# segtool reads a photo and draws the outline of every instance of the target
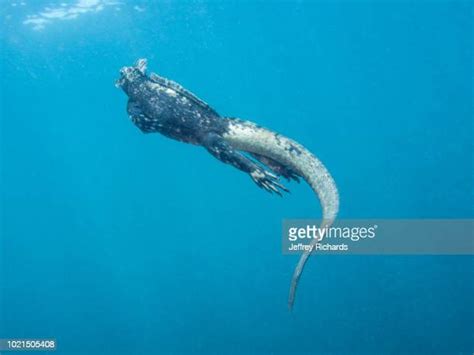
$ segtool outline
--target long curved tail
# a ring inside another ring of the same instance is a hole
[[[339,197],[336,185],[333,179],[325,167],[313,154],[300,144],[286,137],[267,129],[261,127],[251,122],[237,119],[229,119],[229,127],[228,131],[224,136],[225,140],[229,142],[236,149],[262,155],[270,158],[284,165],[289,167],[303,177],[318,197],[322,208],[322,228],[330,226],[336,218],[339,207]],[[290,310],[292,309],[295,299],[298,283],[307,260],[312,252],[304,252],[295,268],[290,287],[288,303]],[[318,241],[315,238],[311,244],[315,245]]]

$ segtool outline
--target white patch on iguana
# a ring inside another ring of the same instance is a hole
[[[173,97],[176,97],[177,95],[177,93],[173,90],[169,88],[167,88],[163,91],[169,95]]]

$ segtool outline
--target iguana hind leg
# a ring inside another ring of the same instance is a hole
[[[290,168],[283,165],[279,163],[272,159],[262,155],[253,153],[250,153],[251,156],[258,161],[272,170],[277,175],[285,177],[288,181],[293,180],[300,182],[300,176]]]
[[[279,178],[269,171],[260,166],[240,152],[236,150],[218,135],[210,133],[203,138],[202,144],[212,155],[221,161],[249,174],[253,181],[261,188],[271,193],[275,193],[281,196],[281,191],[290,192],[284,186],[279,183]]]

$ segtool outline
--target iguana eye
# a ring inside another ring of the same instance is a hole
[[[122,69],[121,67],[120,74],[125,76],[126,76],[126,75],[131,73],[132,72],[134,68],[130,67],[123,67]]]

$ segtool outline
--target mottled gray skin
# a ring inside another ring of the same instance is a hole
[[[125,67],[121,69],[121,78],[117,81],[116,86],[121,87],[129,97],[127,112],[136,126],[145,133],[160,133],[172,139],[205,147],[212,155],[221,161],[249,174],[258,186],[270,192],[274,192],[281,195],[280,190],[289,191],[278,182],[278,177],[274,174],[229,145],[222,136],[229,131],[229,123],[234,119],[221,117],[215,110],[191,93],[172,81],[159,76],[153,73],[148,77],[146,73],[146,60],[141,59],[133,67]],[[270,159],[255,154],[251,154],[253,158],[271,169],[277,174],[289,179],[298,180],[297,174],[290,169]]]
[[[300,177],[306,181],[320,200],[322,211],[322,227],[329,227],[335,219],[339,208],[339,197],[336,185],[329,172],[318,158],[296,141],[248,121],[222,117],[212,108],[194,95],[175,83],[152,73],[150,77],[146,75],[146,60],[140,59],[135,66],[121,68],[121,77],[116,83],[129,97],[127,110],[133,122],[145,133],[156,132],[180,141],[205,147],[211,154],[224,163],[229,164],[249,174],[256,184],[267,191],[279,194],[287,189],[279,183],[278,176],[299,181]],[[287,306],[292,309],[295,299],[297,287],[305,265],[311,253],[304,251],[296,267],[291,282]],[[311,245],[316,243],[318,239],[314,239]]]

